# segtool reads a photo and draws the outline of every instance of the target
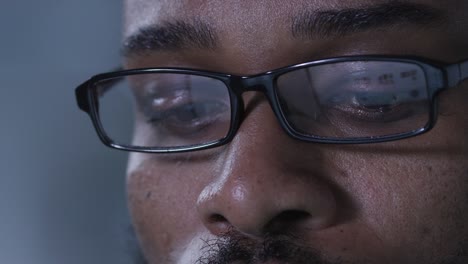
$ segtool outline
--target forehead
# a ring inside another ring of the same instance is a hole
[[[272,69],[319,58],[353,55],[372,54],[391,54],[421,56],[443,61],[455,61],[467,56],[460,50],[466,50],[468,17],[464,14],[468,8],[468,0],[399,0],[351,0],[347,1],[335,0],[246,0],[232,1],[210,0],[125,0],[125,23],[123,53],[126,59],[134,57],[128,55],[145,55],[128,61],[128,68],[175,66],[181,67],[200,68],[242,75],[250,75]],[[396,38],[405,40],[395,42]]]
[[[265,31],[272,30],[277,30],[278,26],[286,26],[292,17],[305,10],[312,11],[320,10],[321,11],[360,7],[393,2],[390,0],[350,0],[346,1],[336,0],[291,0],[287,1],[279,0],[245,0],[239,1],[203,0],[125,0],[125,28],[124,35],[128,36],[133,34],[144,27],[173,19],[188,20],[201,17],[206,21],[213,24],[219,29],[231,29],[236,26],[236,30],[242,30],[261,29]],[[446,1],[428,0],[409,0],[404,2],[422,4],[447,9],[451,6],[459,6],[463,4],[464,0],[450,0]]]

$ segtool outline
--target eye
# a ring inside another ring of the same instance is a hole
[[[357,92],[349,91],[345,91],[337,95],[332,96],[327,100],[325,105],[326,109],[333,110],[334,114],[338,114],[345,115],[359,121],[378,122],[393,122],[407,117],[413,113],[420,103],[425,101],[418,100],[418,91],[363,91]]]
[[[143,80],[139,82],[139,86],[134,87],[138,110],[141,115],[139,119],[140,124],[144,123],[151,126],[151,133],[158,143],[165,140],[175,140],[175,144],[179,145],[178,140],[184,140],[179,144],[188,144],[185,142],[197,142],[197,137],[210,138],[210,133],[215,131],[216,127],[223,127],[223,134],[227,130],[226,127],[229,127],[231,114],[230,105],[230,97],[228,89],[221,81],[207,77],[181,74],[155,74],[148,80]],[[213,138],[223,137],[219,131]]]
[[[149,113],[146,113],[148,122],[155,126],[159,129],[177,136],[189,136],[197,133],[205,129],[209,129],[212,126],[216,126],[218,122],[226,121],[230,116],[229,106],[223,102],[215,101],[200,101],[198,102],[187,102],[179,105],[175,105],[165,110],[161,111],[155,110]]]
[[[356,93],[351,99],[351,103],[356,106],[362,109],[369,111],[385,112],[391,109],[400,103],[399,99],[397,95],[398,94],[390,93],[366,92]]]

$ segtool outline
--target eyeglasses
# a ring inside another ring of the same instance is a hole
[[[376,56],[352,56],[326,59],[298,64],[252,76],[241,76],[182,68],[153,68],[124,70],[96,75],[75,89],[79,108],[88,113],[101,140],[108,146],[122,150],[157,153],[182,152],[211,148],[228,143],[233,139],[243,119],[244,111],[243,93],[249,91],[261,92],[265,94],[282,128],[293,138],[309,142],[344,144],[375,143],[403,139],[421,134],[430,130],[435,124],[437,113],[436,95],[443,89],[455,87],[462,81],[468,78],[468,61],[449,65],[420,58]]]

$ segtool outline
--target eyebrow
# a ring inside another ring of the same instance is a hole
[[[393,1],[386,3],[356,8],[348,8],[336,10],[320,10],[304,11],[292,18],[291,31],[293,37],[300,39],[314,39],[344,36],[369,30],[400,25],[410,25],[422,27],[437,25],[447,21],[447,17],[441,10],[422,4],[410,3],[398,1]],[[184,21],[179,20],[163,22],[157,25],[151,25],[143,28],[125,40],[122,47],[122,54],[126,56],[137,55],[152,51],[176,51],[193,48],[207,50],[215,50],[220,44],[219,37],[215,29],[208,23],[199,19]]]
[[[297,17],[293,18],[292,27],[292,33],[295,38],[309,38],[314,39],[318,38],[337,37],[366,31],[371,29],[375,29],[399,25],[404,26],[411,26],[428,27],[441,24],[447,21],[447,17],[441,10],[422,4],[410,3],[398,1],[394,1],[372,6],[356,8],[350,8],[338,10],[312,11],[305,11]]]
[[[187,48],[209,49],[213,50],[217,47],[219,43],[217,35],[214,29],[207,23],[200,20],[195,20],[188,22],[182,21],[164,22],[158,25],[152,25],[141,29],[135,34],[129,37],[123,42],[122,53],[125,56],[129,56],[135,54],[140,54],[149,51],[175,51]]]

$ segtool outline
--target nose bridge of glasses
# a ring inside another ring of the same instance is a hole
[[[449,87],[453,87],[458,85],[458,84],[466,79],[468,79],[468,61],[466,61],[459,64],[457,64],[449,65],[446,69],[448,85]]]
[[[241,88],[241,92],[247,92],[251,91],[258,92],[262,92],[266,94],[268,94],[269,91],[271,86],[272,80],[271,76],[266,74],[264,75],[251,76],[245,77],[241,77],[240,82]]]

